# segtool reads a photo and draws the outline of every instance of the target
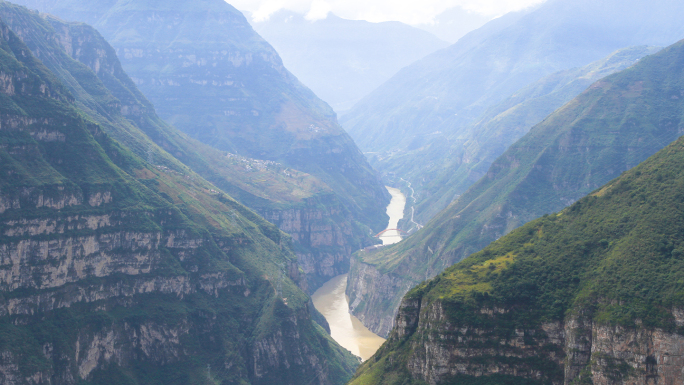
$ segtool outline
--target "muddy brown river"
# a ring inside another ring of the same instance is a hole
[[[336,277],[327,282],[311,296],[315,307],[326,319],[330,326],[332,338],[345,348],[365,361],[373,355],[385,340],[369,330],[355,317],[350,314],[348,300],[345,293],[347,280],[347,273]],[[387,207],[387,213],[390,217],[387,229],[396,229],[398,222],[403,216],[406,199],[399,189],[386,187],[392,196],[391,202]],[[380,238],[384,245],[396,243],[402,239],[398,231],[392,230],[384,233]]]

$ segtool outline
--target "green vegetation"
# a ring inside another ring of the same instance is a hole
[[[249,383],[253,384],[321,382],[343,384],[359,362],[340,347],[310,318],[310,298],[300,290],[296,256],[292,251],[290,237],[158,148],[131,124],[120,124],[114,107],[107,110],[107,104],[116,102],[87,67],[64,56],[35,36],[52,31],[38,19],[1,2],[3,18],[9,18],[46,61],[44,66],[4,22],[0,22],[0,92],[4,102],[0,111],[0,171],[0,345],[3,374],[29,384],[32,378],[55,378],[78,384],[180,384]],[[151,163],[138,153],[141,142],[160,162]]]
[[[455,328],[475,327],[505,340],[514,337],[517,330],[541,330],[542,323],[562,321],[580,313],[598,325],[619,325],[628,329],[659,329],[672,333],[684,334],[684,330],[676,326],[672,310],[684,306],[684,184],[684,139],[679,139],[638,166],[557,214],[546,215],[523,226],[459,263],[447,269],[432,280],[419,285],[406,295],[405,299],[420,301],[422,310],[437,302],[443,304],[448,321]],[[409,357],[419,353],[413,350],[431,331],[421,331],[398,337],[395,333],[375,357],[363,365],[352,384],[384,384],[421,383],[381,380],[396,377],[393,373],[410,376],[406,367]],[[449,384],[493,383],[532,384],[526,379],[486,377],[477,380],[465,376],[454,378]],[[548,378],[563,377],[553,363],[540,356],[540,361],[517,366],[539,368]],[[609,362],[607,367],[618,375],[626,375],[631,367],[624,362]],[[478,360],[507,364],[503,357],[473,356],[468,358],[470,364]],[[493,316],[480,312],[482,308],[507,310]],[[486,341],[465,343],[473,347]],[[395,357],[389,365],[388,357]]]

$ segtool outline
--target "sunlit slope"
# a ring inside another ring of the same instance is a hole
[[[402,243],[373,253],[359,253],[358,261],[371,267],[396,282],[386,296],[361,295],[358,300],[363,311],[391,323],[401,297],[412,286],[439,273],[443,269],[475,252],[529,220],[562,209],[642,161],[680,136],[682,131],[684,77],[681,70],[684,66],[684,43],[680,42],[642,60],[632,67],[598,81],[577,97],[534,127],[496,160],[482,178],[419,231]],[[356,295],[350,294],[352,304]]]
[[[50,3],[28,0],[17,3],[56,15],[67,20],[82,21],[94,26],[116,50],[124,69],[142,92],[154,105],[160,117],[190,136],[215,148],[252,158],[275,161],[317,177],[334,190],[344,204],[361,222],[379,230],[386,222],[384,207],[390,199],[375,174],[352,140],[338,124],[333,110],[303,85],[284,67],[276,51],[254,31],[241,13],[223,0],[117,1],[99,0],[95,1],[73,0]]]
[[[638,166],[557,214],[546,215],[520,228],[412,290],[405,296],[391,337],[374,357],[363,364],[351,384],[577,384],[677,383],[682,381],[681,362],[678,355],[684,336],[684,195],[684,140],[679,139]],[[664,72],[675,69],[669,66],[659,68]]]
[[[191,171],[154,166],[111,137],[99,122],[77,107],[74,96],[6,25],[0,21],[0,71],[3,75],[0,90],[0,168],[4,176],[0,180],[0,328],[1,382],[9,384],[35,383],[48,379],[58,384],[144,383],[155,384],[180,384],[220,381],[268,384],[276,381],[297,384],[318,379],[322,383],[343,383],[355,366],[355,359],[339,348],[309,316],[310,298],[296,286],[302,279],[287,235]]]

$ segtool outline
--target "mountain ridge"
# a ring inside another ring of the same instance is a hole
[[[538,124],[506,150],[489,168],[487,174],[430,221],[425,227],[399,244],[371,252],[360,252],[353,258],[347,292],[352,312],[373,330],[388,333],[401,297],[410,288],[469,255],[480,250],[517,227],[544,214],[560,210],[642,161],[684,133],[681,124],[682,108],[680,91],[683,80],[679,69],[683,62],[684,42],[680,42],[640,60],[637,64],[600,80]]]

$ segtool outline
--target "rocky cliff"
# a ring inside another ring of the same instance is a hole
[[[680,138],[638,166],[559,213],[547,215],[525,225],[409,292],[403,299],[390,337],[377,354],[362,365],[351,384],[593,384],[679,384],[684,380],[684,232],[682,227],[684,215],[684,139]]]
[[[292,237],[299,264],[307,278],[309,291],[313,292],[324,283],[336,276],[347,273],[350,268],[350,258],[353,252],[369,245],[373,242],[368,234],[363,233],[367,228],[354,220],[344,206],[337,202],[334,196],[328,195],[306,199],[304,204],[287,209],[258,209],[259,214]]]
[[[67,85],[82,110],[86,111],[103,126],[104,130],[116,139],[130,147],[136,154],[154,164],[185,174],[189,168],[252,209],[274,220],[275,224],[292,236],[302,265],[306,270],[309,289],[313,290],[332,275],[347,272],[350,253],[371,242],[363,225],[357,224],[353,216],[328,186],[315,177],[276,162],[249,158],[217,150],[188,137],[158,118],[153,107],[123,70],[114,50],[92,27],[79,23],[68,23],[49,15],[39,15],[24,8],[3,1],[0,5],[0,14],[21,37],[36,56]],[[289,224],[287,218],[305,218],[305,224]],[[339,267],[330,269],[333,263]],[[307,240],[316,238],[313,243]]]
[[[684,63],[684,42],[679,42],[641,60],[633,66],[595,82],[586,90],[535,126],[497,158],[482,178],[419,231],[401,243],[371,253],[359,252],[351,266],[368,265],[358,271],[374,270],[402,284],[393,287],[371,288],[370,293],[388,292],[415,285],[434,276],[449,266],[482,249],[492,242],[534,218],[562,209],[641,162],[684,133],[680,118],[684,113],[682,101],[683,78],[680,69]],[[355,311],[367,319],[381,320],[386,325],[392,322],[400,299],[406,292],[396,291],[391,297],[373,298],[356,294],[359,304]],[[365,278],[353,272],[349,275],[370,282],[384,282]]]
[[[339,346],[312,320],[309,297],[296,286],[302,278],[287,235],[160,150],[169,167],[152,164],[112,137],[109,124],[79,107],[73,85],[65,86],[4,22],[0,22],[0,163],[3,176],[0,182],[0,382],[4,384],[178,384],[215,382],[265,384],[275,383],[344,384],[357,361]],[[117,104],[112,102],[110,111],[117,111]]]

